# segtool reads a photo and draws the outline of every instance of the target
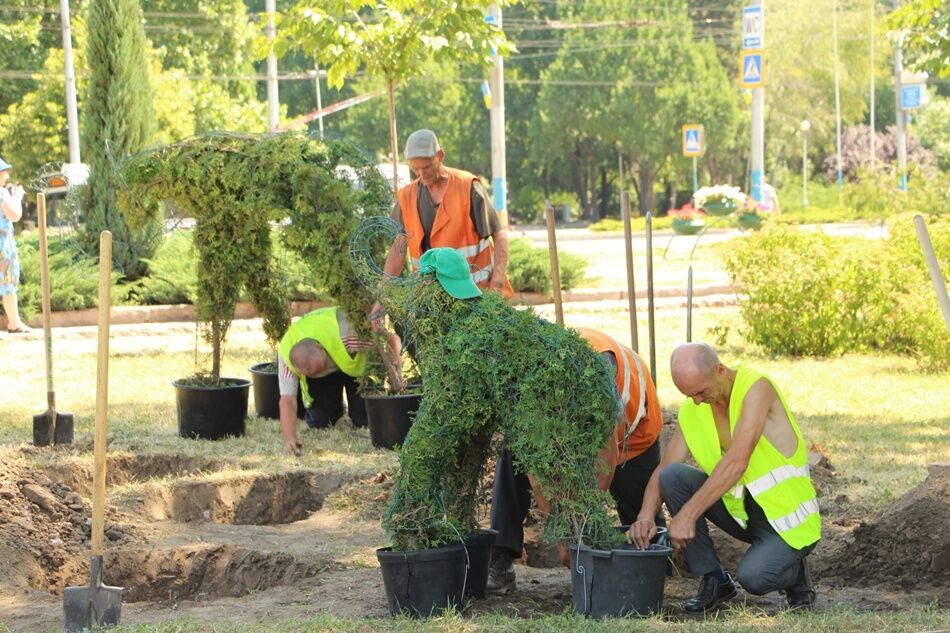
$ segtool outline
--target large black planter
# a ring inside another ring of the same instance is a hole
[[[672,548],[652,543],[647,550],[636,550],[633,545],[611,550],[596,550],[583,545],[573,544],[569,546],[571,557],[571,571],[574,611],[589,618],[620,617],[631,615],[647,616],[659,612],[662,606],[668,555],[672,554]]]
[[[390,449],[402,445],[409,431],[422,398],[421,394],[371,394],[363,396],[366,406],[371,441],[374,447]]]
[[[179,431],[179,435],[186,438],[215,440],[233,436],[243,436],[245,432],[245,420],[248,409],[248,399],[251,381],[238,378],[221,378],[223,386],[211,387],[200,387],[187,385],[180,381],[173,381],[176,390]]]
[[[487,595],[487,584],[490,562],[494,543],[499,532],[491,529],[480,529],[463,540],[468,553],[468,568],[465,585],[465,595],[478,599],[485,599]]]
[[[449,607],[460,608],[464,600],[463,594],[466,574],[466,553],[461,543],[432,549],[405,552],[393,551],[389,548],[377,549],[377,556],[380,563],[389,610],[392,615],[405,614],[417,617],[427,617],[437,615]]]
[[[279,384],[274,362],[262,362],[251,366],[249,370],[252,375],[255,411],[259,417],[274,419],[279,419],[280,415],[279,406]],[[297,419],[305,419],[305,409],[302,399],[302,391],[298,387],[297,396]]]

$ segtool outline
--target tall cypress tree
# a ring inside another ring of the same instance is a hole
[[[138,0],[98,0],[90,3],[87,25],[88,32],[87,61],[89,72],[83,111],[83,148],[90,167],[90,176],[84,197],[85,241],[92,248],[98,248],[98,235],[103,229],[113,232],[113,265],[119,271],[132,280],[144,273],[144,264],[139,260],[153,255],[161,235],[161,218],[142,228],[130,229],[116,204],[116,190],[118,183],[114,161],[144,148],[154,134],[154,115],[149,80],[142,12]]]

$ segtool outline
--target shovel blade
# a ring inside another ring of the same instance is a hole
[[[57,412],[55,416],[51,411],[33,416],[33,443],[37,446],[47,446],[53,443],[58,444],[73,444],[74,421],[73,414]]]
[[[64,599],[65,629],[66,633],[78,633],[84,630],[100,626],[110,626],[119,624],[121,614],[122,588],[102,585],[96,588],[84,587],[69,587],[64,590]]]
[[[54,437],[54,441],[57,445],[73,443],[74,429],[74,418],[72,413],[61,413],[57,412]]]
[[[49,410],[45,413],[33,416],[33,442],[35,446],[47,446],[54,442],[55,428],[53,415]]]

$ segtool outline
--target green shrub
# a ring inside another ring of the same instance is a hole
[[[69,239],[51,237],[49,241],[50,299],[52,311],[76,310],[94,307],[98,304],[98,267],[96,261],[85,256],[77,245]],[[17,237],[21,268],[21,282],[18,292],[20,311],[24,318],[30,319],[42,310],[39,247],[39,239],[36,233]]]
[[[886,217],[902,213],[919,213],[931,215],[950,214],[950,174],[933,170],[926,172],[920,170],[910,175],[908,191],[900,191],[897,186],[898,178],[892,169],[881,168],[876,170],[865,169],[859,170],[859,181],[846,185],[844,194],[847,204],[854,208],[859,217],[872,218]]]
[[[536,292],[550,295],[552,288],[550,258],[548,249],[534,246],[528,239],[515,239],[510,241],[509,257],[507,273],[513,288],[516,292]],[[559,269],[562,290],[576,287],[586,279],[586,270],[588,263],[584,257],[567,253],[559,253]]]
[[[740,305],[748,339],[772,353],[796,356],[824,356],[859,350],[871,349],[916,356],[923,366],[937,370],[950,367],[950,342],[909,215],[896,219],[889,239],[833,238],[817,233],[808,233],[782,226],[736,241],[725,257],[725,267],[741,291]],[[929,229],[943,271],[950,267],[950,222],[932,222]]]
[[[526,223],[544,223],[544,195],[540,190],[527,188],[521,188],[512,197],[509,203],[509,214],[520,221]]]
[[[184,303],[194,303],[197,289],[197,276],[195,270],[195,254],[190,231],[180,230],[172,233],[165,239],[153,258],[143,260],[147,266],[147,276],[141,278],[119,287],[123,292],[124,302],[141,305],[160,305]]]
[[[598,232],[619,232],[624,230],[624,225],[623,220],[614,218],[605,218],[589,225],[587,230]]]

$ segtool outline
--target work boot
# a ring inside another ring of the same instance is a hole
[[[812,607],[816,599],[816,594],[813,581],[807,561],[807,557],[801,559],[801,565],[795,586],[789,588],[784,591],[789,609],[807,609]]]
[[[493,551],[489,567],[489,571],[486,589],[488,595],[503,595],[515,591],[516,587],[516,576],[513,564],[514,555],[506,550],[498,549]]]
[[[683,607],[686,613],[694,615],[703,614],[718,607],[724,602],[737,596],[738,590],[729,572],[724,571],[719,574],[708,574],[703,576],[698,594],[684,603]]]

